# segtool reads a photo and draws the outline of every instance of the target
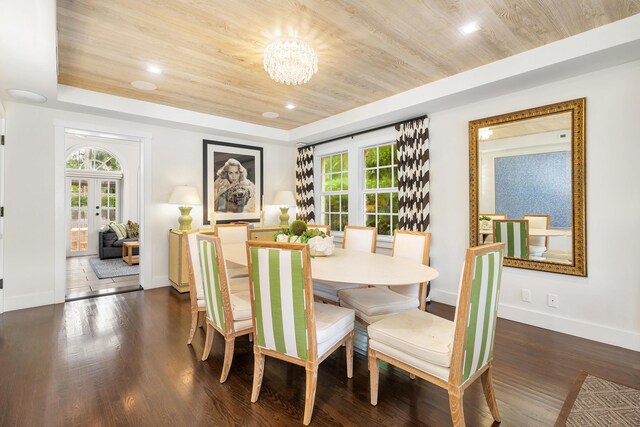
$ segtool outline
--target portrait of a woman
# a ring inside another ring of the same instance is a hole
[[[214,182],[214,206],[216,212],[228,212],[232,213],[255,212],[255,186],[247,177],[247,171],[238,160],[230,157],[225,163],[216,173],[216,178]]]

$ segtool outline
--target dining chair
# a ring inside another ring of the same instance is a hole
[[[368,356],[370,375],[371,404],[375,406],[378,401],[379,361],[383,361],[448,390],[449,404],[454,427],[461,427],[465,425],[463,406],[463,394],[465,389],[480,377],[485,397],[491,413],[496,423],[501,421],[495,396],[492,379],[493,361],[493,348],[503,260],[504,243],[497,243],[467,249],[464,267],[459,288],[458,301],[453,322],[426,312],[414,310],[388,317],[368,326],[369,344]]]
[[[329,225],[319,224],[307,224],[307,228],[310,229],[318,229],[323,232],[324,232],[326,236],[330,236],[330,227]]]
[[[507,218],[507,214],[500,214],[494,213],[492,214],[480,214],[479,217],[485,216],[490,218],[492,222],[495,220],[506,220]],[[494,242],[493,237],[492,235],[488,235],[482,240],[483,244],[487,244],[492,243]]]
[[[529,255],[529,229],[527,220],[495,220],[493,223],[493,230],[494,240],[497,244],[500,242],[505,244],[505,257],[528,259]]]
[[[223,247],[227,244],[243,244],[248,240],[250,240],[250,231],[249,224],[245,223],[230,223],[228,224],[216,224],[215,229],[215,233],[221,240]],[[241,277],[246,277],[249,275],[246,267],[232,263],[227,262],[227,271],[230,278]]]
[[[226,269],[220,237],[214,236],[197,235],[197,239],[200,267],[202,276],[206,307],[206,337],[202,359],[203,361],[208,358],[213,342],[214,331],[218,331],[225,338],[225,350],[220,382],[224,383],[227,378],[233,358],[235,341],[236,337],[253,333],[253,323],[251,319],[251,309],[250,292],[246,291],[235,293],[230,292],[229,281]]]
[[[200,270],[198,254],[197,238],[198,230],[187,230],[182,232],[182,250],[186,257],[191,311],[191,326],[188,338],[187,345],[191,345],[198,326],[203,326],[204,319],[206,312],[206,308],[202,278]]]
[[[523,219],[529,221],[529,229],[550,229],[550,215],[536,214],[523,214]],[[549,236],[530,236],[529,241],[529,246],[544,247],[543,253],[549,246]],[[535,252],[533,249],[531,252]]]
[[[424,310],[426,303],[426,283],[401,286],[379,286],[340,290],[339,295],[340,305],[354,310],[358,319],[367,325],[397,313],[418,308]],[[431,234],[426,232],[419,232],[400,230],[395,230],[392,251],[392,256],[411,260],[428,265],[430,248]]]
[[[347,377],[352,378],[353,370],[354,311],[328,304],[314,304],[309,245],[300,244],[250,241],[247,245],[247,254],[250,264],[249,270],[251,283],[251,306],[253,321],[255,328],[254,351],[254,372],[251,402],[255,403],[259,396],[264,371],[265,357],[268,356],[305,367],[306,373],[306,387],[303,423],[307,426],[311,419],[314,404],[317,382],[318,365],[344,343],[346,347],[346,357]]]
[[[342,246],[344,249],[358,251],[376,253],[377,230],[375,227],[345,226],[344,230]],[[348,289],[360,288],[364,286],[357,284],[326,282],[315,280],[313,289],[316,299],[329,304],[339,305],[339,291]]]

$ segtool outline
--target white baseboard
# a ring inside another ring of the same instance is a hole
[[[54,294],[53,290],[51,291],[27,294],[13,297],[5,295],[4,308],[6,312],[11,311],[35,307],[54,304]]]
[[[584,321],[537,311],[506,304],[499,304],[498,315],[501,318],[583,338],[640,352],[640,333],[611,327]],[[457,294],[433,289],[432,294],[432,300],[449,305],[457,305]]]
[[[153,289],[163,287],[171,286],[171,283],[168,277],[169,276],[154,276],[150,283],[145,283],[143,287],[144,287],[145,290]]]

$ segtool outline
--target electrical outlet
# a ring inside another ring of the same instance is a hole
[[[532,297],[531,290],[529,289],[525,289],[523,288],[521,292],[521,297],[522,301],[526,302],[530,302],[532,301]]]
[[[548,294],[548,306],[551,307],[558,308],[559,306],[558,296],[555,294]]]

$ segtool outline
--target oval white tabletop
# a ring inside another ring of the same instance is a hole
[[[434,269],[414,261],[379,254],[347,250],[340,248],[336,248],[332,256],[324,257],[313,257],[311,261],[312,279],[330,282],[349,283],[368,285],[386,285],[390,286],[420,283],[430,281],[438,277],[438,272]],[[239,265],[247,265],[245,244],[228,244],[223,247],[225,259]]]

